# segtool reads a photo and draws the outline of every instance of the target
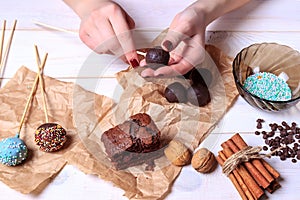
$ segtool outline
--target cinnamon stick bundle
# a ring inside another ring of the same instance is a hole
[[[281,186],[280,185],[277,180],[280,176],[277,170],[276,170],[268,163],[262,159],[253,159],[238,165],[228,176],[238,191],[240,195],[243,200],[254,199],[259,199],[266,194],[263,192],[266,190],[270,193],[272,193]],[[218,153],[217,159],[218,163],[223,167],[225,161],[234,154],[244,149],[248,146],[241,136],[237,133],[229,139],[221,144],[223,150]]]

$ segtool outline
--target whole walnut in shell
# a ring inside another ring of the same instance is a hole
[[[191,163],[194,169],[201,173],[207,173],[211,172],[216,168],[217,164],[216,158],[215,158],[214,154],[207,149],[205,148],[200,148],[193,156],[191,162]]]
[[[164,153],[168,160],[174,165],[179,166],[183,166],[189,164],[190,164],[192,155],[191,154],[190,150],[183,144],[181,142],[174,140],[172,140],[164,151]]]

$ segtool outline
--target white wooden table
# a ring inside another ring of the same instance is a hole
[[[45,71],[46,75],[62,80],[76,82],[78,77],[82,80],[96,78],[91,74],[83,74],[79,73],[85,60],[91,52],[80,40],[77,34],[73,34],[50,30],[35,25],[32,20],[35,20],[74,31],[78,31],[79,19],[61,0],[34,0],[22,1],[14,0],[6,1],[2,0],[0,4],[0,20],[6,19],[9,28],[14,19],[19,19],[6,69],[3,84],[9,80],[21,65],[25,65],[34,71],[36,67],[33,45],[37,44],[42,52],[49,52],[49,57]],[[211,43],[217,46],[230,56],[234,56],[244,47],[256,42],[276,42],[288,45],[300,51],[300,17],[299,13],[300,1],[296,0],[253,0],[251,3],[237,11],[228,14],[217,20],[208,27],[207,38],[207,43]],[[39,196],[21,194],[11,189],[0,181],[0,199],[26,199],[30,200],[41,199],[46,200],[59,199],[124,199],[122,190],[92,175],[86,175],[74,167],[67,165]],[[279,123],[283,120],[290,122],[294,121],[300,124],[300,105],[279,113],[271,113],[258,110],[248,105],[240,96],[237,101],[211,134],[200,146],[206,146],[216,154],[220,149],[220,143],[230,137],[232,133],[240,132],[249,145],[262,145],[264,140],[253,135],[255,128],[255,122],[257,118],[262,118],[269,122],[275,122]],[[220,167],[212,174],[204,175],[198,174],[191,166],[183,167],[182,172],[173,185],[172,191],[166,198],[171,199],[239,199],[238,194],[228,178],[222,175]],[[135,20],[138,31],[146,40],[150,41],[162,30],[168,26],[175,15],[193,1],[169,0],[162,0],[158,3],[146,0],[117,0]],[[299,199],[299,178],[300,162],[293,164],[289,161],[283,162],[276,157],[269,161],[281,174],[284,180],[281,182],[282,188],[278,190],[272,195],[268,195],[270,199]],[[83,85],[87,89],[97,93],[113,97],[113,90],[118,82],[113,78],[104,79],[105,86],[95,88]],[[111,75],[127,66],[118,64],[110,67],[107,73]]]

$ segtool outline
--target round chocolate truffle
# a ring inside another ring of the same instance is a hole
[[[66,132],[64,128],[60,125],[55,123],[45,123],[38,127],[35,133],[35,143],[39,146],[42,151],[49,152],[53,152],[59,150],[67,140],[66,136]]]
[[[164,95],[168,102],[173,103],[185,103],[187,100],[186,92],[186,88],[180,83],[179,82],[175,82],[169,85],[168,85],[164,92]]]
[[[211,85],[212,81],[212,74],[208,69],[204,68],[193,68],[190,73],[189,78],[192,82],[193,86],[194,85],[200,84],[205,85],[209,87]]]
[[[0,141],[0,162],[5,165],[10,166],[14,166],[19,164],[23,162],[27,157],[28,150],[26,145],[25,145],[24,141],[20,139],[18,134],[14,137],[6,138]]]
[[[210,94],[208,89],[205,85],[199,84],[197,85],[192,85],[187,91],[187,95],[188,101],[194,105],[199,106],[201,107],[206,105],[211,101]]]
[[[154,64],[168,65],[169,60],[170,56],[169,52],[168,52],[164,50],[159,46],[156,47],[152,48],[151,48],[147,51],[145,59],[147,64],[150,68],[151,67],[153,63]],[[153,65],[156,66],[158,65]]]

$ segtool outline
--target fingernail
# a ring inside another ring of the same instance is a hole
[[[169,51],[170,51],[174,48],[173,47],[172,43],[168,40],[167,40],[163,42],[162,46],[164,47]]]
[[[130,59],[130,63],[133,68],[135,68],[139,66],[139,64],[137,60],[136,59],[132,59],[131,61]]]

